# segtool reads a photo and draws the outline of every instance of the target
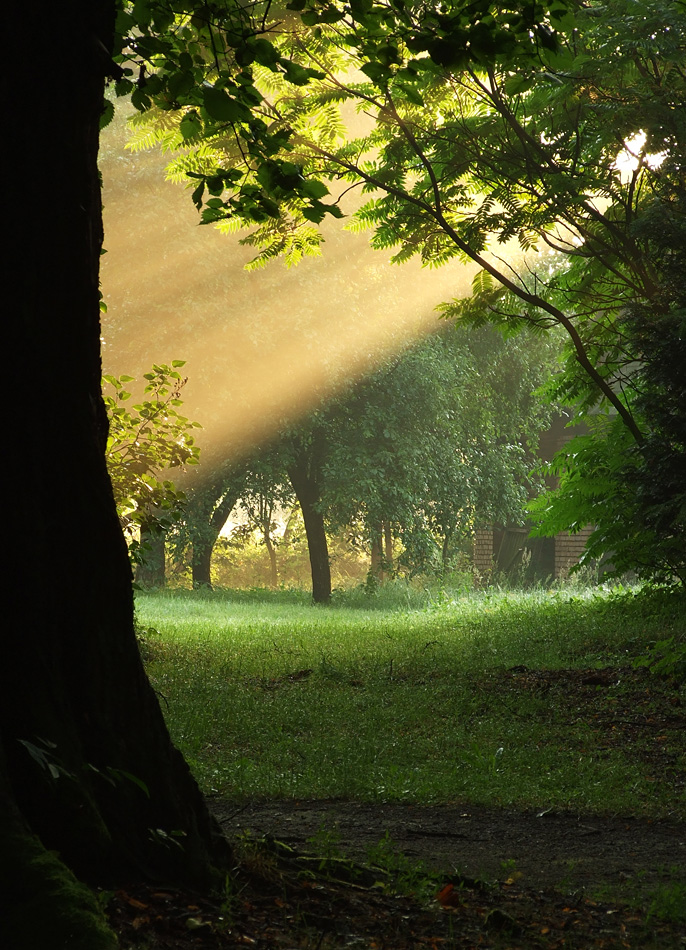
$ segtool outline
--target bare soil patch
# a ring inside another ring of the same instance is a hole
[[[568,814],[538,814],[480,808],[368,805],[344,802],[286,802],[237,806],[227,801],[214,801],[213,809],[229,838],[250,831],[255,837],[254,849],[245,853],[232,878],[232,891],[223,898],[140,884],[118,889],[108,905],[108,915],[124,950],[237,950],[248,946],[260,950],[579,950],[626,950],[684,950],[686,938],[682,922],[663,917],[652,906],[596,897],[594,888],[630,884],[640,873],[643,888],[669,881],[668,867],[684,867],[686,855],[686,823],[580,817]],[[438,871],[434,892],[427,897],[400,896],[384,887],[384,879],[351,862],[322,862],[311,851],[310,839],[323,827],[338,830],[340,849],[363,860],[370,844],[376,844],[388,830],[398,851]]]
[[[573,889],[620,885],[640,873],[645,882],[663,880],[665,871],[672,867],[686,868],[686,822],[655,821],[633,818],[586,817],[567,813],[539,813],[456,805],[431,806],[392,804],[366,804],[336,801],[251,803],[243,806],[217,800],[211,805],[229,839],[248,831],[258,836],[269,835],[302,850],[313,850],[311,842],[323,828],[337,833],[341,852],[355,861],[365,861],[369,849],[388,833],[397,850],[414,860],[421,861],[434,870],[494,881],[508,876],[514,867],[522,880],[534,887],[552,886]]]

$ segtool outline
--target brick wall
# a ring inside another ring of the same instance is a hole
[[[491,570],[493,563],[493,543],[494,533],[492,529],[477,529],[474,538],[473,556],[475,569],[480,573],[485,573]]]
[[[593,530],[589,525],[576,534],[562,533],[558,534],[555,539],[555,577],[563,577],[567,575],[571,567],[577,563],[584,549],[587,540]]]
[[[573,535],[565,532],[557,535],[554,539],[554,569],[553,574],[555,578],[567,576],[571,567],[577,563],[584,549],[586,541],[594,528],[590,526]],[[494,560],[496,553],[494,549],[494,539],[495,533],[493,529],[478,529],[475,533],[473,547],[473,562],[475,570],[480,574],[487,574],[494,566]]]

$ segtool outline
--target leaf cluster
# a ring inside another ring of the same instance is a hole
[[[217,0],[210,4],[194,0],[140,0],[122,5],[116,23],[118,43],[114,56],[120,75],[115,84],[115,95],[128,97],[141,116],[148,140],[162,141],[167,149],[187,148],[221,142],[231,159],[221,166],[186,171],[196,182],[192,200],[203,210],[203,223],[211,223],[236,215],[254,224],[279,215],[278,200],[297,198],[300,213],[319,223],[327,213],[338,214],[338,209],[321,201],[328,188],[318,181],[306,182],[294,164],[276,155],[289,150],[292,131],[269,116],[264,98],[256,83],[255,74],[261,70],[280,76],[289,87],[301,87],[320,75],[317,70],[290,57],[275,40],[277,28],[268,0],[245,6],[232,0]],[[112,107],[106,109],[105,122],[111,118]],[[229,192],[224,202],[220,196]]]
[[[103,397],[109,420],[106,460],[120,520],[129,537],[142,526],[168,524],[176,518],[186,496],[170,480],[162,477],[162,473],[173,469],[181,470],[187,465],[197,464],[200,450],[195,444],[193,433],[201,424],[190,421],[177,410],[182,405],[181,392],[187,381],[179,372],[185,361],[173,361],[171,365],[154,364],[150,372],[145,374],[144,400],[131,405],[132,393],[128,387],[136,381],[129,375],[103,377]]]

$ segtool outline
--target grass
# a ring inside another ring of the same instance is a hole
[[[622,903],[626,906],[646,912],[647,923],[654,919],[669,921],[686,926],[686,869],[682,866],[673,866],[660,869],[661,880],[646,885],[643,872],[639,871],[633,877],[629,877],[618,885],[594,888],[594,895],[598,900],[613,903]]]
[[[624,684],[578,690],[517,688],[511,667],[550,670],[629,665],[651,645],[670,637],[684,640],[684,598],[652,592],[571,590],[462,594],[414,592],[398,586],[383,596],[342,595],[331,608],[314,607],[300,592],[174,592],[137,595],[137,620],[146,629],[144,648],[151,681],[160,694],[172,735],[205,791],[235,798],[328,798],[435,803],[463,800],[484,804],[657,816],[685,814],[686,739],[681,731],[661,724],[658,761],[650,728],[623,742],[608,741],[608,729],[598,727],[629,701]],[[651,676],[648,702],[681,702],[677,689]],[[664,761],[672,762],[681,782],[665,780]]]

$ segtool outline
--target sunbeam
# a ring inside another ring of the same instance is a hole
[[[102,271],[103,290],[109,311],[103,317],[104,371],[139,376],[153,364],[184,358],[188,382],[184,392],[184,413],[203,425],[198,437],[205,459],[237,457],[266,441],[286,425],[294,423],[346,384],[368,373],[387,356],[438,327],[437,304],[467,291],[476,268],[459,264],[429,271],[416,262],[391,266],[386,253],[370,250],[367,235],[345,232],[343,221],[327,226],[322,257],[306,259],[289,271],[276,261],[259,271],[244,270],[254,251],[239,244],[239,238],[200,226],[188,192],[164,181],[164,157],[155,152],[123,157],[124,129],[115,127],[107,138],[101,157],[104,184],[106,248]]]

